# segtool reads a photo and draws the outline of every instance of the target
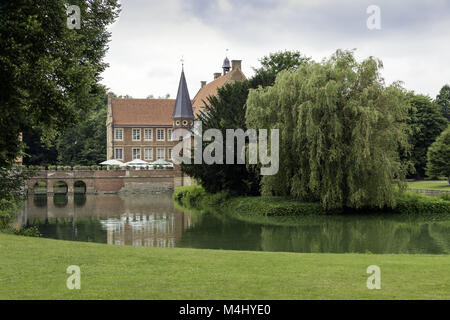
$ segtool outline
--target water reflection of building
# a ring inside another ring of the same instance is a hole
[[[191,215],[180,211],[175,208],[170,194],[132,195],[121,196],[117,195],[49,195],[45,194],[29,197],[25,202],[25,207],[17,220],[17,227],[28,225],[40,226],[45,237],[55,237],[59,239],[104,242],[109,244],[164,247],[174,247],[181,238],[184,230],[191,226]]]
[[[190,224],[190,216],[183,213],[178,214],[166,213],[137,214],[125,213],[119,218],[112,218],[100,221],[103,227],[107,232],[107,244],[143,246],[168,247],[175,247],[176,242],[181,238],[184,229],[189,228]]]

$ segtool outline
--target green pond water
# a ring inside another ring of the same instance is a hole
[[[231,215],[213,213],[203,214],[190,214],[175,208],[170,194],[144,195],[91,195],[77,194],[69,196],[61,194],[52,196],[38,195],[27,198],[24,211],[18,217],[17,226],[37,226],[44,237],[65,240],[105,243],[119,245],[202,248],[236,250],[332,253],[395,253],[450,254],[450,217],[435,219],[431,218],[378,215],[357,216],[353,215],[287,218],[267,218],[255,220],[241,221]]]

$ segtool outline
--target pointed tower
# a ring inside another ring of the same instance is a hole
[[[228,72],[230,71],[231,67],[229,59],[226,57],[224,60],[222,68],[223,68],[223,75],[224,75]]]
[[[184,69],[183,67],[181,75],[175,104],[174,109],[172,116],[174,129],[181,128],[179,127],[184,127],[188,128],[192,126],[194,118],[192,106],[188,90],[184,73]]]

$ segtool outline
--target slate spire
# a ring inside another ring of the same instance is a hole
[[[229,59],[226,57],[225,57],[222,68],[223,68],[223,75],[224,75],[228,72],[230,71],[231,67]]]
[[[182,118],[185,119],[194,119],[193,111],[191,102],[188,90],[184,73],[184,69],[183,67],[181,74],[177,95],[173,113],[172,115],[172,119]]]

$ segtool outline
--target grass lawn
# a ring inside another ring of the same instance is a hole
[[[432,180],[430,181],[418,181],[408,182],[408,187],[412,189],[420,189],[435,190],[439,190],[450,191],[450,186],[448,185],[448,181],[444,180]]]
[[[0,234],[0,299],[450,299],[450,256],[422,255],[327,254],[307,254],[162,248],[128,247],[25,237]],[[81,290],[67,290],[66,285],[66,268],[70,265],[78,265],[81,269]],[[378,265],[381,269],[381,290],[368,290],[366,286],[366,268],[370,265]]]

